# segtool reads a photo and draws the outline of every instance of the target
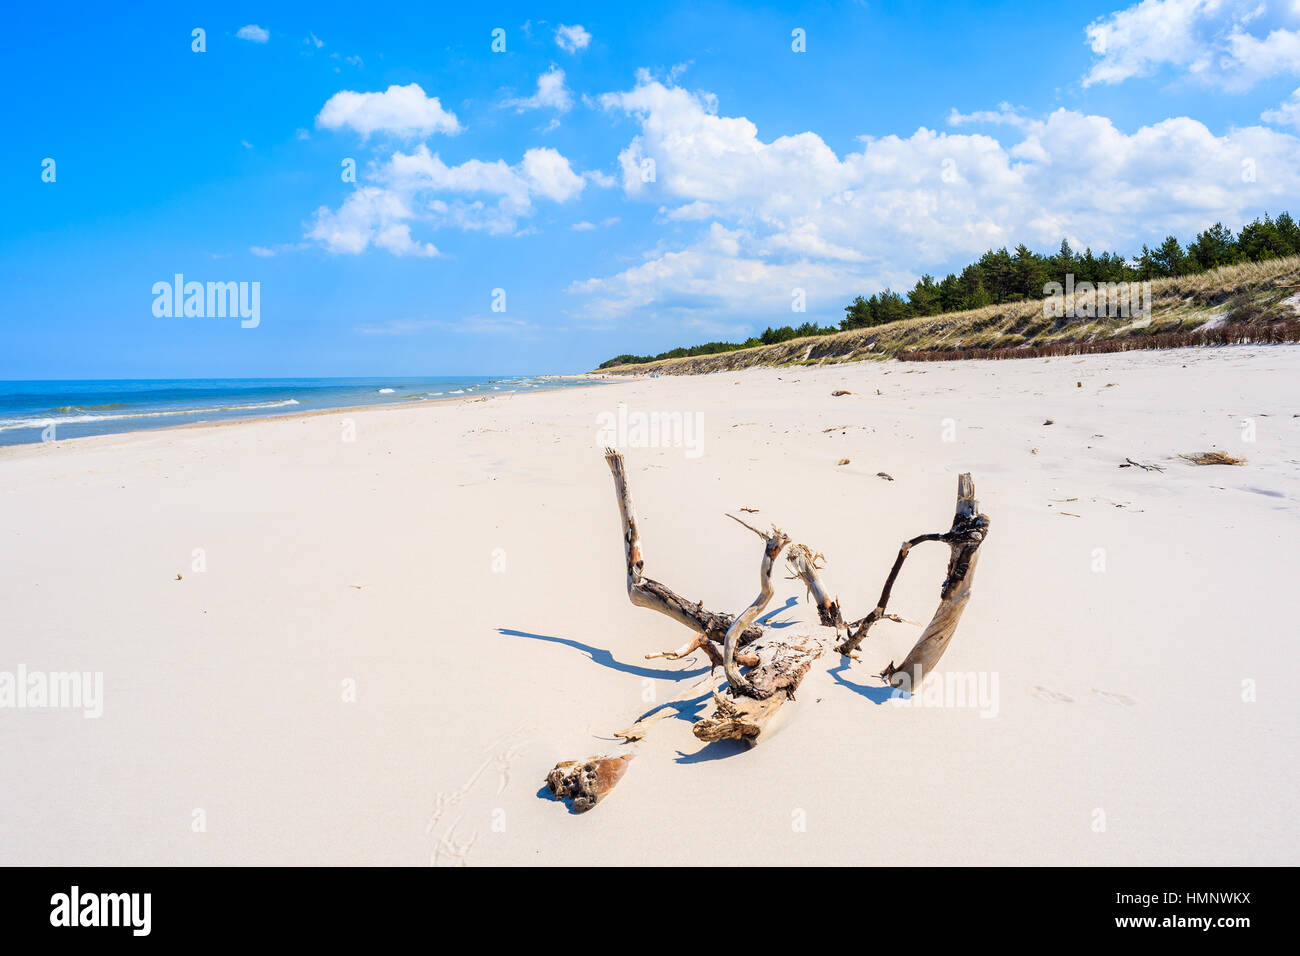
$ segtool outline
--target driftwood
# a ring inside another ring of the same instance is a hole
[[[556,797],[571,800],[573,812],[582,813],[592,808],[610,792],[623,776],[634,755],[628,754],[618,757],[591,757],[584,761],[562,761],[547,775],[547,786]]]
[[[832,599],[820,580],[818,573],[822,566],[817,562],[824,561],[824,556],[819,553],[814,553],[806,544],[791,545],[787,553],[787,564],[794,573],[805,584],[810,600],[816,605],[820,624],[840,629],[845,627],[838,601]]]
[[[942,541],[950,546],[948,570],[940,592],[940,604],[918,641],[900,665],[891,662],[879,676],[892,686],[908,690],[918,689],[926,674],[930,673],[943,654],[955,631],[969,598],[980,547],[988,531],[989,519],[979,512],[972,477],[967,473],[959,476],[956,507],[952,526],[947,533],[921,535],[903,543],[887,579],[876,607],[868,616],[849,626],[847,638],[838,648],[841,654],[852,656],[874,623],[887,615],[885,611],[893,585],[911,548],[926,541]]]
[[[737,616],[730,626],[724,638],[723,664],[724,672],[733,691],[756,697],[771,695],[756,693],[749,680],[741,674],[736,656],[736,651],[742,633],[750,627],[770,601],[774,593],[771,583],[771,572],[773,564],[790,539],[779,529],[773,526],[770,532],[762,532],[733,516],[729,516],[764,540],[764,552],[760,567],[760,593],[749,606]]]
[[[620,738],[629,743],[642,739],[651,727],[676,710],[670,705],[690,699],[705,687],[709,687],[711,692],[715,690],[722,679],[711,671],[709,675],[694,683],[665,703],[657,706],[626,729],[614,732],[614,736]],[[757,663],[757,656],[753,658]]]
[[[815,637],[800,635],[793,638],[764,637],[751,646],[758,660],[742,675],[734,654],[734,639],[738,631],[758,616],[772,598],[771,573],[772,565],[790,539],[776,527],[766,533],[734,519],[764,539],[764,551],[760,566],[760,592],[748,608],[741,613],[733,624],[724,646],[724,669],[731,697],[713,693],[713,710],[693,725],[693,735],[706,742],[735,737],[754,744],[765,731],[770,735],[777,713],[786,700],[793,699],[795,691],[814,661],[824,652],[825,645]],[[815,562],[806,561],[811,551],[805,547],[794,560],[805,563],[815,573]]]
[[[713,697],[714,710],[693,725],[693,733],[700,740],[708,742],[731,738],[739,739],[752,744],[766,731],[771,735],[775,719],[784,701],[782,697],[772,697],[761,700],[745,697],[734,699],[715,693]]]
[[[627,591],[632,604],[660,612],[695,632],[695,637],[679,648],[648,655],[646,659],[663,658],[674,660],[687,656],[697,649],[704,649],[716,666],[722,660],[710,643],[723,644],[733,622],[732,615],[707,611],[700,602],[689,602],[670,588],[644,575],[644,559],[637,520],[628,486],[622,454],[607,447],[605,457],[613,478],[622,522],[627,570]],[[737,644],[742,646],[762,637],[763,630],[749,622],[737,636]]]
[[[752,744],[775,730],[784,706],[831,641],[818,635],[778,636],[755,623],[772,598],[771,568],[791,539],[774,525],[767,533],[729,516],[764,540],[758,596],[737,616],[705,610],[700,602],[687,601],[665,585],[646,577],[638,525],[627,482],[623,456],[606,448],[606,460],[614,480],[623,528],[629,598],[634,605],[656,610],[692,630],[694,637],[680,648],[649,654],[647,658],[679,659],[702,649],[713,664],[710,674],[615,735],[629,742],[640,740],[651,727],[675,710],[669,705],[687,699],[706,686],[712,690],[713,711],[693,724],[693,735],[702,740],[740,739]],[[846,636],[836,649],[853,659],[872,626],[881,619],[906,620],[886,611],[893,586],[912,547],[928,541],[942,541],[951,548],[947,572],[940,591],[940,605],[902,664],[890,663],[879,677],[892,686],[915,691],[941,658],[953,636],[969,598],[980,546],[987,534],[990,520],[979,511],[970,474],[958,478],[957,501],[952,525],[948,532],[916,536],[902,544],[874,609],[865,617],[846,624],[838,600],[831,597],[820,576],[822,555],[802,544],[789,547],[787,565],[805,585],[822,625]],[[572,799],[574,812],[585,812],[602,799],[623,776],[632,755],[560,762],[547,777],[547,785],[556,796]],[[716,667],[722,666],[728,692],[720,693]]]

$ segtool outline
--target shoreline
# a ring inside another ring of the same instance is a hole
[[[0,458],[17,450],[54,445],[64,445],[71,442],[81,443],[98,439],[109,439],[203,428],[212,428],[288,419],[308,419],[331,414],[352,414],[370,410],[401,409],[457,404],[482,403],[502,398],[567,392],[576,389],[583,389],[605,384],[622,384],[623,379],[570,385],[565,387],[506,392],[501,395],[484,395],[468,398],[457,396],[324,408],[192,422],[56,439],[52,442],[37,441],[0,445]],[[551,378],[581,378],[584,376],[544,376]],[[630,377],[625,381],[636,380]]]

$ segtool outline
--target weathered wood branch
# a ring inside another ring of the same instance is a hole
[[[772,597],[771,566],[790,539],[776,527],[766,533],[735,519],[764,539],[764,552],[760,567],[760,594],[737,618],[724,645],[724,671],[728,681],[730,696],[713,693],[713,710],[693,725],[693,735],[706,742],[736,737],[753,745],[765,731],[770,736],[781,707],[791,698],[813,662],[825,649],[819,638],[802,635],[789,639],[768,635],[752,645],[751,650],[758,658],[747,674],[741,674],[735,652],[735,633],[754,619],[766,606]]]
[[[823,566],[817,562],[824,561],[824,556],[819,553],[815,553],[804,544],[794,544],[787,550],[787,564],[797,577],[803,581],[810,599],[817,608],[820,623],[825,626],[834,627],[837,631],[845,627],[838,601],[830,597],[818,574]]]
[[[886,608],[896,579],[912,547],[926,541],[943,540],[943,534],[928,534],[919,536],[903,543],[888,576],[876,606],[867,616],[847,625],[847,638],[837,649],[841,654],[853,656],[873,624],[882,619],[903,620],[896,615],[887,613]]]
[[[756,744],[762,735],[770,736],[775,731],[782,706],[794,698],[796,690],[816,659],[824,652],[826,645],[819,636],[799,635],[790,639],[768,636],[754,646],[759,660],[745,676],[751,696],[737,696],[734,685],[730,696],[713,692],[713,710],[694,724],[692,730],[698,739],[708,742],[729,738],[740,739],[750,744]]]
[[[939,606],[922,634],[902,663],[896,666],[892,661],[879,676],[893,686],[908,690],[916,689],[941,658],[954,634],[969,599],[980,546],[987,535],[990,520],[979,511],[970,473],[959,475],[955,513],[951,528],[947,533],[923,535],[904,543],[887,579],[878,605],[868,616],[849,628],[849,636],[838,649],[844,654],[850,654],[860,645],[871,625],[884,616],[891,589],[911,547],[926,541],[942,541],[950,546],[950,557],[946,576],[941,586]]]
[[[653,655],[674,659],[685,656],[697,649],[714,650],[707,642],[724,643],[733,622],[732,614],[709,612],[698,602],[690,602],[665,585],[644,576],[644,559],[637,520],[628,486],[622,454],[607,447],[605,457],[613,477],[622,521],[627,569],[627,591],[632,604],[662,613],[702,636],[675,650]],[[739,634],[737,642],[741,647],[756,640],[764,633],[760,627],[747,624]],[[715,665],[722,662],[716,653],[708,653]]]
[[[651,727],[677,710],[672,705],[690,699],[707,686],[710,693],[715,691],[723,678],[712,671],[708,675],[684,689],[668,701],[650,711],[626,729],[614,732],[614,736],[620,738],[629,743],[642,739]]]
[[[753,623],[770,601],[774,593],[771,582],[771,572],[773,564],[790,539],[784,532],[773,526],[770,532],[763,532],[730,515],[740,524],[764,539],[764,553],[760,565],[760,590],[758,595],[745,610],[741,612],[731,624],[724,638],[723,662],[724,670],[733,695],[740,694],[753,697],[770,695],[770,691],[766,694],[756,694],[752,685],[740,671],[740,665],[735,656],[741,633]]]

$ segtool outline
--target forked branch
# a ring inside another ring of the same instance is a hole
[[[605,457],[613,478],[622,522],[627,570],[627,589],[629,598],[634,605],[658,611],[692,630],[698,636],[680,648],[655,655],[673,659],[686,656],[698,648],[706,650],[715,664],[720,663],[720,657],[707,642],[723,643],[733,622],[731,614],[709,612],[700,602],[689,602],[670,588],[644,575],[644,559],[636,515],[628,486],[622,454],[607,447]],[[748,624],[739,632],[737,643],[742,646],[758,639],[764,631],[759,627]]]
[[[733,695],[755,696],[753,685],[741,674],[736,657],[736,651],[741,635],[757,618],[770,601],[774,593],[771,583],[771,572],[773,564],[790,539],[784,532],[773,526],[770,532],[762,532],[734,516],[728,515],[764,540],[764,553],[760,565],[760,592],[754,600],[731,624],[724,638],[723,667]]]
[[[849,636],[837,649],[843,654],[852,654],[866,637],[871,625],[886,615],[885,611],[893,585],[911,548],[926,541],[942,541],[950,546],[950,557],[946,576],[941,587],[940,604],[923,633],[902,663],[896,667],[892,661],[879,676],[893,686],[909,690],[916,689],[942,656],[956,629],[969,598],[980,546],[987,535],[990,520],[979,511],[971,475],[964,472],[958,479],[957,500],[952,526],[947,533],[922,535],[903,543],[887,579],[877,606],[867,617],[849,627]]]

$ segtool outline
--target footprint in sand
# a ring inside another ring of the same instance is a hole
[[[462,785],[455,790],[436,794],[432,813],[426,825],[426,834],[433,835],[442,820],[450,811],[462,807],[469,793],[490,768],[495,768],[498,776],[497,795],[503,793],[510,783],[512,766],[524,750],[525,742],[515,739],[532,731],[530,727],[522,726],[490,743],[485,751],[491,754],[483,760]],[[466,841],[457,841],[454,833],[464,817],[460,817],[437,839],[431,861],[433,866],[464,866],[468,855],[477,839],[477,831],[473,832]],[[504,749],[495,750],[509,743]]]
[[[1075,699],[1066,694],[1054,691],[1040,685],[1035,685],[1032,694],[1039,699],[1054,702],[1072,703]]]
[[[498,753],[493,758],[499,777],[497,795],[501,794],[509,784],[512,765],[522,752],[523,748],[519,745]]]
[[[443,835],[435,848],[431,862],[434,867],[466,867],[468,854],[477,840],[478,834],[477,830],[471,832],[465,840],[456,840],[455,831],[462,821],[458,820]]]
[[[1105,691],[1093,688],[1091,692],[1101,700],[1111,704],[1126,706],[1132,706],[1137,703],[1133,698],[1118,693]]]

